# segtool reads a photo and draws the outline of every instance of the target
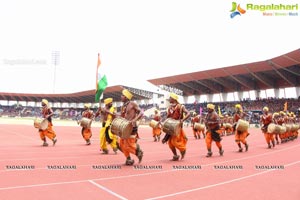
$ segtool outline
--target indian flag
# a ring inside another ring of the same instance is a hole
[[[96,87],[95,102],[99,102],[100,98],[107,86],[107,80],[106,75],[101,76],[101,74],[99,69],[101,64],[100,55],[98,52],[98,59],[96,73]]]

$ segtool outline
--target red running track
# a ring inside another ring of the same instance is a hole
[[[139,142],[144,152],[144,157],[141,165],[124,166],[125,158],[120,151],[116,156],[111,149],[108,155],[102,155],[99,149],[99,128],[93,128],[92,145],[86,146],[80,134],[80,127],[54,126],[58,140],[56,146],[42,147],[37,130],[31,126],[23,125],[8,125],[0,124],[0,200],[13,200],[17,199],[28,200],[68,199],[77,200],[87,199],[91,200],[108,199],[195,199],[226,199],[259,200],[263,199],[278,200],[300,200],[300,146],[299,139],[278,145],[274,148],[268,149],[260,129],[252,128],[248,140],[250,146],[248,152],[238,153],[233,135],[223,137],[224,156],[219,156],[215,144],[213,144],[213,157],[205,158],[206,153],[205,140],[194,140],[190,127],[185,129],[189,138],[186,157],[179,161],[170,161],[172,154],[167,145],[153,141],[150,128],[146,127],[138,128],[141,138]],[[61,168],[68,167],[68,169],[52,169],[56,167]],[[33,169],[15,169],[25,167]],[[266,169],[274,166],[277,169]]]

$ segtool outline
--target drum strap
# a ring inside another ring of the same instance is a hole
[[[166,134],[163,139],[162,142],[165,143],[168,141],[171,135],[170,134]]]
[[[216,129],[212,130],[211,131],[211,136],[214,141],[219,142],[222,140],[219,133],[218,133]]]

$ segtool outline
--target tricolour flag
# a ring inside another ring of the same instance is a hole
[[[107,80],[106,75],[101,76],[101,75],[99,71],[100,65],[101,65],[100,54],[98,54],[98,59],[96,73],[96,87],[95,102],[99,102],[100,98],[107,86]]]

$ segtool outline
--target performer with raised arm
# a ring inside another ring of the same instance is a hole
[[[92,137],[92,133],[90,125],[91,123],[94,119],[94,114],[92,110],[90,109],[91,105],[89,104],[84,104],[84,111],[82,113],[82,118],[85,118],[90,120],[89,125],[85,126],[82,126],[82,128],[81,133],[83,138],[86,142],[86,145],[90,145],[91,143],[90,138]]]
[[[272,114],[269,113],[269,109],[268,107],[264,107],[263,110],[263,115],[262,115],[260,120],[262,128],[261,129],[264,134],[266,142],[267,142],[268,146],[268,148],[275,147],[274,133],[273,135],[273,133],[269,133],[268,131],[268,127],[271,122],[272,124]],[[272,142],[272,147],[271,145]]]
[[[48,125],[46,129],[45,130],[39,129],[39,131],[40,137],[43,142],[43,146],[48,146],[48,144],[46,140],[46,137],[53,141],[53,146],[57,143],[56,134],[54,130],[53,129],[52,117],[54,113],[53,112],[52,108],[47,104],[49,104],[47,99],[42,99],[42,103],[41,101],[42,107],[42,117],[46,119],[48,121]]]
[[[222,148],[221,139],[220,135],[222,134],[222,130],[220,128],[220,118],[216,111],[215,110],[215,105],[211,104],[207,104],[208,112],[205,118],[205,123],[207,131],[206,133],[206,137],[205,139],[208,152],[206,156],[207,157],[211,157],[213,153],[212,152],[211,147],[212,141],[215,141],[217,148],[218,146],[220,156],[223,156],[224,151]]]
[[[102,119],[102,127],[100,131],[100,150],[104,151],[103,152],[103,154],[108,154],[109,150],[108,152],[107,144],[109,144],[115,153],[116,155],[119,145],[117,141],[118,138],[117,135],[112,134],[110,129],[112,120],[116,117],[116,109],[113,105],[113,98],[106,98],[104,101],[105,106],[104,107],[104,108],[99,107],[95,115],[95,117],[99,116],[100,115]]]
[[[246,122],[245,118],[248,116],[245,112],[244,113],[242,107],[240,104],[236,104],[235,107],[236,111],[233,116],[234,125],[233,126],[233,131],[235,134],[235,141],[237,144],[239,148],[238,152],[243,152],[243,147],[242,149],[241,142],[245,147],[245,151],[248,151],[249,146],[246,140],[247,136],[249,135],[248,131],[248,127],[244,127],[243,126],[244,130],[242,130],[238,127],[237,127],[240,123],[242,127],[243,122]],[[249,126],[249,124],[245,123],[244,124],[244,126]],[[240,121],[238,120],[244,120],[242,121],[238,122]]]
[[[133,128],[132,132],[129,138],[124,138],[120,137],[120,148],[126,158],[126,160],[125,164],[128,165],[133,165],[135,160],[131,159],[131,158],[130,154],[134,154],[138,157],[139,163],[141,163],[143,156],[143,151],[142,151],[140,146],[137,142],[138,136],[138,130],[137,121],[142,118],[143,114],[143,113],[140,107],[135,102],[131,100],[133,96],[131,92],[127,89],[123,89],[121,97],[123,104],[121,108],[121,117],[126,119],[127,120],[132,124]]]
[[[162,141],[163,144],[167,142],[173,154],[173,158],[170,160],[175,161],[179,160],[179,155],[177,155],[177,149],[179,150],[181,155],[181,159],[183,159],[186,153],[186,150],[187,138],[182,126],[184,121],[189,118],[190,114],[187,110],[184,105],[180,104],[178,101],[178,96],[174,93],[170,93],[170,99],[169,97],[170,105],[167,110],[167,120],[164,122],[163,126],[169,125],[171,126],[175,124],[165,124],[169,121],[168,119],[177,120],[179,124],[178,129],[178,134],[173,133],[175,132],[166,133],[166,134]]]

